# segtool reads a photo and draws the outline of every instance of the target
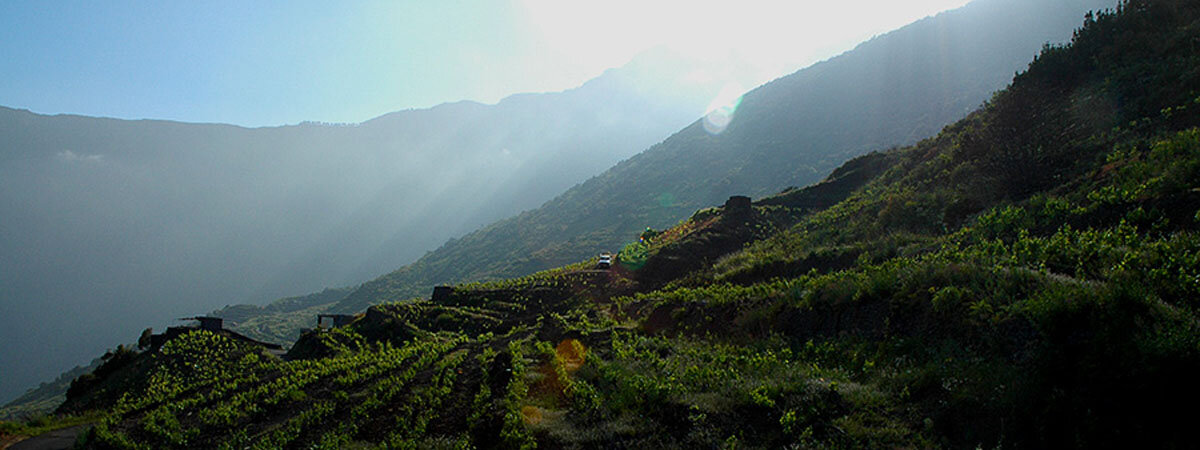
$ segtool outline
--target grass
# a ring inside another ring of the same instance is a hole
[[[76,415],[41,415],[22,421],[0,421],[0,436],[24,436],[31,437],[40,435],[48,432],[80,425],[94,423],[100,420],[104,415],[100,412],[91,412],[86,414]]]

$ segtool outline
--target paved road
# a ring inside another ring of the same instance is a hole
[[[93,425],[88,424],[71,427],[53,431],[18,442],[9,447],[8,450],[64,450],[72,448],[78,435],[82,433]]]

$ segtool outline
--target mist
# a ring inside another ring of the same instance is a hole
[[[264,303],[280,297],[357,284],[410,262],[452,238],[517,211],[533,208],[573,185],[663,139],[701,114],[722,86],[739,78],[728,62],[697,63],[657,49],[568,92],[516,95],[493,105],[463,102],[392,113],[358,124],[305,124],[266,128],[144,120],[134,121],[63,115],[51,116],[0,108],[0,250],[0,311],[9,323],[0,330],[1,399],[6,400],[121,343],[132,343],[143,328],[170,326],[175,319],[238,303]],[[697,70],[708,76],[695,82]]]

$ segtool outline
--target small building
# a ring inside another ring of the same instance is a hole
[[[183,318],[177,320],[185,321],[190,320],[194,320],[200,323],[199,329],[215,332],[223,330],[223,318],[206,316],[199,316],[195,317]]]
[[[321,329],[326,327],[325,324],[328,323],[328,328],[336,328],[344,326],[354,321],[357,316],[355,315],[339,314],[319,314],[317,317],[317,329]]]
[[[724,206],[727,211],[748,211],[752,209],[752,203],[750,197],[744,196],[730,196]]]
[[[435,286],[432,293],[431,301],[436,303],[440,303],[448,300],[454,289],[450,286]]]
[[[262,342],[223,328],[223,318],[206,316],[198,316],[178,319],[184,321],[199,321],[199,327],[187,326],[169,327],[163,334],[151,334],[150,339],[150,349],[156,351],[168,341],[184,334],[200,330],[208,331],[225,336],[229,338],[261,346],[270,351],[282,352],[282,345]]]

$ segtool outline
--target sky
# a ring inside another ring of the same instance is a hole
[[[537,0],[253,1],[249,0],[163,1],[38,1],[0,1],[0,105],[47,114],[67,113],[133,119],[145,118],[258,126],[292,124],[304,121],[356,123],[394,111],[467,99],[491,104],[513,93],[559,91],[572,88],[651,49],[665,48],[696,59],[737,59],[757,73],[757,82],[768,81],[852,48],[860,42],[937,12],[962,6],[968,0],[750,0],[728,1],[688,0]]]

